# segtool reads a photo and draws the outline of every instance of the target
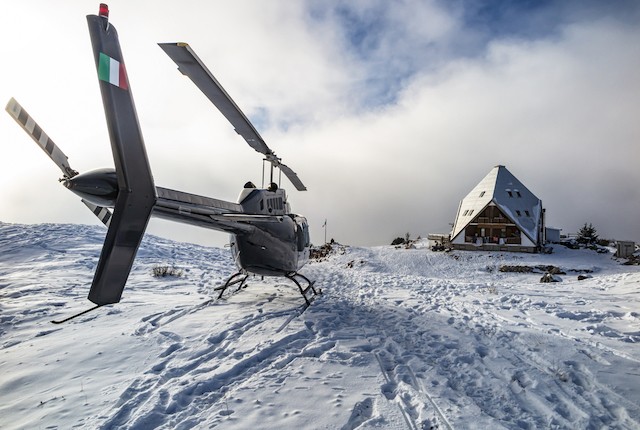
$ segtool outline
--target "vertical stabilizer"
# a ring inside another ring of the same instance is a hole
[[[87,18],[110,139],[117,177],[118,193],[113,214],[88,298],[99,306],[119,302],[134,260],[156,200],[156,192],[133,100],[124,62],[115,27],[108,22],[108,11],[101,6],[100,16],[90,15]]]

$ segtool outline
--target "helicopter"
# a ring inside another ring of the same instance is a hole
[[[310,240],[308,223],[305,217],[291,212],[286,192],[273,181],[275,168],[287,177],[297,190],[306,191],[305,186],[294,171],[283,163],[267,145],[252,124],[189,45],[185,43],[159,43],[162,49],[178,67],[221,112],[250,147],[264,156],[263,161],[270,165],[270,184],[265,188],[258,188],[251,182],[247,182],[241,191],[237,203],[156,186],[151,172],[116,29],[109,21],[109,7],[101,2],[98,15],[86,15],[110,139],[115,168],[103,168],[80,173],[71,167],[67,157],[18,102],[12,98],[5,107],[7,111],[62,171],[61,183],[78,196],[108,229],[88,296],[96,306],[53,323],[62,323],[105,305],[119,302],[148,223],[151,216],[229,233],[231,253],[238,270],[217,288],[219,299],[229,287],[237,285],[237,291],[244,287],[249,275],[285,277],[294,283],[305,300],[305,310],[318,293],[313,282],[299,272],[309,258]]]

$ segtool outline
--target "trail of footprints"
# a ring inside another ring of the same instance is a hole
[[[212,426],[233,414],[233,408],[223,407],[229,393],[257,380],[275,390],[284,385],[281,369],[291,365],[296,358],[348,363],[377,364],[384,379],[377,392],[362,393],[362,399],[352,405],[342,429],[350,430],[381,421],[381,401],[394,405],[409,429],[452,429],[446,415],[461,416],[461,410],[473,411],[488,424],[500,423],[515,427],[569,427],[580,419],[585,411],[612,396],[605,387],[588,387],[602,394],[586,396],[575,404],[575,392],[594,382],[587,369],[574,360],[552,361],[547,350],[554,345],[533,334],[519,333],[479,302],[455,300],[462,291],[449,281],[384,275],[373,272],[364,278],[354,268],[354,272],[316,269],[318,283],[336,286],[294,324],[267,342],[257,342],[256,331],[274,332],[274,321],[284,321],[292,310],[265,311],[259,305],[245,316],[229,321],[214,334],[190,340],[189,356],[182,354],[185,340],[166,329],[167,323],[200,309],[196,307],[175,309],[145,317],[134,334],[159,333],[166,348],[145,374],[132,382],[122,395],[115,413],[108,418],[106,428],[117,428],[119,424],[134,421],[138,426],[163,424],[173,426],[197,423],[205,409],[217,408],[221,413],[206,422]],[[413,282],[411,293],[421,297],[413,305],[411,300],[400,301],[386,295],[389,286],[396,286],[402,282]],[[539,396],[536,387],[542,384],[553,388],[541,391],[540,406],[553,404],[553,413],[530,413],[531,418],[522,418],[522,412],[532,404],[531,397]],[[344,408],[344,395],[339,384],[333,384],[336,391],[332,401],[333,408]],[[526,310],[537,305],[514,297],[507,305]],[[318,375],[323,381],[340,380],[342,374]],[[585,354],[597,361],[599,355],[585,346]],[[257,399],[256,408],[271,407]],[[204,280],[198,289],[208,289]],[[495,386],[509,386],[508,392]],[[541,419],[551,415],[550,421]],[[319,381],[308,381],[310,386]]]

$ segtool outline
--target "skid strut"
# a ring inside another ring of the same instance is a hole
[[[238,272],[233,275],[226,281],[224,285],[214,288],[214,291],[220,291],[218,299],[222,298],[222,296],[228,287],[232,286],[239,283],[240,284],[236,290],[236,292],[243,288],[247,279],[249,275],[243,272]]]
[[[311,281],[303,275],[296,272],[297,273],[291,273],[286,275],[286,277],[296,284],[306,303],[306,307],[310,305],[312,300],[321,292],[317,291],[314,286],[315,281]],[[296,278],[296,277],[300,278],[307,283],[307,287],[303,288],[300,283]],[[313,293],[310,297],[306,296],[311,292]]]

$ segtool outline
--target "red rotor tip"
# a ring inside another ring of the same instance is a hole
[[[109,14],[108,4],[101,3],[99,7],[99,16],[108,18]]]

